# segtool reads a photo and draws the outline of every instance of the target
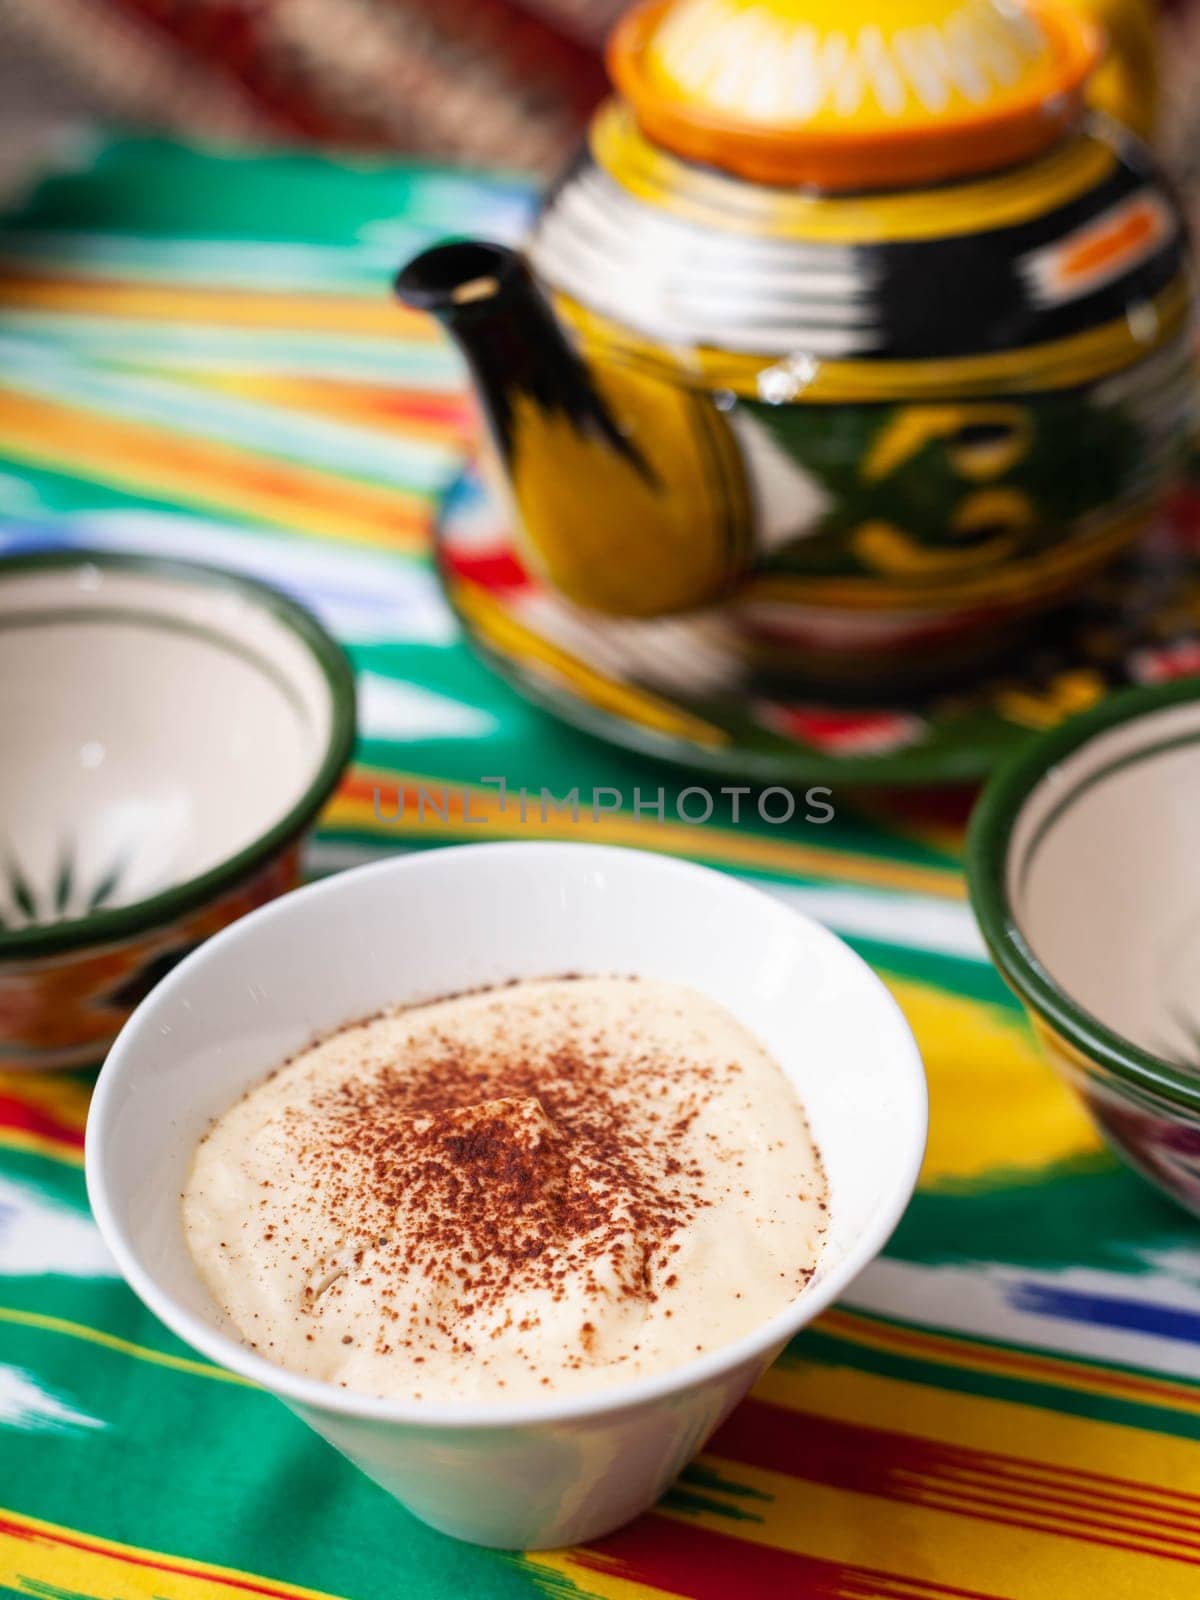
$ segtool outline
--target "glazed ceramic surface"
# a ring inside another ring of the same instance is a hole
[[[1069,0],[1072,5],[1098,24],[1106,41],[1104,55],[1088,85],[1088,101],[1151,142],[1157,130],[1161,83],[1160,49],[1157,34],[1157,7],[1153,0]]]
[[[1019,632],[1000,670],[960,674],[950,690],[930,687],[900,663],[887,685],[787,685],[746,652],[729,607],[708,608],[679,618],[615,619],[575,605],[551,589],[525,561],[496,501],[468,474],[443,503],[438,545],[443,582],[468,636],[485,659],[532,699],[566,720],[633,750],[769,784],[924,785],[978,781],[1037,734],[1130,684],[1162,682],[1200,671],[1200,558],[1195,491],[1177,497],[1154,531],[1049,618]]]
[[[134,1004],[168,965],[202,937],[297,881],[296,840],[337,781],[353,737],[353,685],[341,652],[309,615],[266,588],[181,564],[75,553],[0,561],[0,746],[22,756],[0,766],[0,1062],[6,1067],[69,1065],[98,1060]]]
[[[371,865],[303,889],[239,922],[192,955],[141,1005],[112,1050],[97,1086],[87,1133],[87,1185],[94,1214],[124,1276],[155,1314],[203,1353],[273,1392],[420,1518],[458,1537],[501,1547],[547,1547],[597,1537],[652,1504],[791,1336],[837,1296],[885,1243],[913,1189],[926,1135],[926,1089],[917,1050],[897,1007],[871,971],[833,935],[776,901],[710,870],[649,854],[570,844],[501,844],[461,847]],[[642,974],[690,984],[730,1009],[777,1057],[802,1096],[829,1177],[831,1232],[816,1278],[790,1307],[748,1337],[663,1375],[568,1401],[489,1407],[375,1400],[287,1373],[243,1346],[198,1279],[183,1238],[178,1198],[196,1141],[211,1120],[288,1054],[346,1021],[399,1002],[424,1000],[464,988],[565,971]]]
[[[400,294],[439,315],[466,351],[492,425],[525,557],[541,577],[571,602],[606,614],[647,617],[721,600],[745,641],[781,668],[808,670],[814,655],[873,673],[913,648],[957,668],[967,639],[986,647],[1011,619],[1062,598],[1131,541],[1177,464],[1191,409],[1186,260],[1181,218],[1143,148],[1113,124],[1083,115],[1083,89],[1098,47],[1077,11],[988,0],[855,0],[833,7],[782,0],[676,0],[637,8],[618,25],[609,56],[619,96],[598,111],[584,153],[549,197],[521,259],[487,246],[454,245],[426,253],[400,275]]]
[[[1105,1134],[1134,1164],[1193,1210],[1200,1211],[1200,1002],[1195,975],[1200,949],[1200,686],[1186,683],[1128,693],[1068,724],[1034,746],[989,786],[972,826],[969,853],[972,900],[999,966],[1027,1004],[1055,1065],[1082,1095]]]

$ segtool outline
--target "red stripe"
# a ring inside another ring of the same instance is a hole
[[[952,1468],[947,1476],[952,1483],[961,1483],[967,1492],[979,1487],[977,1480],[993,1480],[1000,1490],[1015,1493],[1030,1492],[1037,1500],[1079,1503],[1092,1510],[1105,1498],[1106,1489],[1111,1493],[1110,1506],[1144,1523],[1182,1529],[1190,1534],[1197,1531],[1196,1496],[1171,1490],[1155,1491],[1144,1485],[1126,1485],[1125,1481],[1049,1466],[1040,1471],[1036,1466],[1010,1466],[1005,1458],[993,1457],[980,1453],[976,1458],[977,1465]]]
[[[1200,1565],[1200,1556],[1188,1554],[1179,1549],[1172,1549],[1130,1538],[1107,1537],[1083,1531],[1078,1524],[1072,1527],[1063,1527],[1061,1523],[1034,1515],[1008,1515],[996,1510],[970,1509],[952,1500],[932,1494],[910,1496],[910,1503],[932,1510],[968,1516],[977,1521],[1018,1528],[1023,1531],[1049,1534],[1083,1543],[1189,1565]]]
[[[418,421],[444,429],[448,433],[456,435],[472,426],[476,412],[466,393],[444,393],[422,390],[384,390],[374,385],[346,380],[304,376],[293,379],[283,379],[285,391],[321,402],[329,398],[351,402],[356,413],[394,420]]]
[[[1019,1481],[1023,1479],[1044,1485],[1077,1486],[1094,1500],[1097,1492],[1109,1491],[1132,1504],[1185,1514],[1185,1526],[1195,1527],[1200,1516],[1200,1494],[1171,1488],[1159,1491],[1143,1483],[1085,1469],[1057,1467],[1043,1461],[938,1442],[912,1434],[840,1422],[755,1399],[744,1401],[711,1439],[706,1449],[771,1470],[797,1475],[797,1463],[810,1453],[810,1444],[823,1457],[841,1456],[860,1466],[870,1465],[867,1454],[890,1467],[905,1470],[938,1468],[948,1473],[993,1473]]]
[[[1023,1497],[1005,1493],[1002,1485],[993,1489],[977,1485],[960,1488],[956,1484],[913,1483],[910,1494],[902,1497],[914,1503],[936,1505],[941,1509],[960,1510],[969,1515],[984,1517],[992,1510],[1019,1513],[1032,1519],[1031,1525],[1047,1525],[1069,1537],[1077,1537],[1075,1529],[1094,1528],[1103,1533],[1121,1532],[1135,1536],[1144,1528],[1146,1539],[1158,1540],[1151,1551],[1174,1559],[1191,1560],[1188,1551],[1200,1553],[1200,1541],[1186,1524],[1172,1524],[1192,1537],[1155,1532],[1155,1528],[1173,1525],[1139,1514],[1135,1528],[1115,1526],[1120,1513],[1102,1505],[1083,1506],[1094,1515],[1079,1515],[1079,1501],[1065,1501],[1060,1497],[1044,1494]],[[1176,1549],[1160,1549],[1162,1545],[1175,1545]]]
[[[441,397],[424,392],[397,391],[389,394],[377,394],[372,391],[364,391],[373,409],[391,418],[400,417],[434,423],[456,432],[467,428],[474,421],[474,409],[464,396]],[[347,385],[343,392],[354,393]]]
[[[0,1514],[0,1536],[7,1534],[24,1541],[59,1546],[118,1561],[136,1567],[220,1584],[239,1591],[268,1597],[272,1600],[295,1600],[296,1590],[246,1575],[210,1569],[173,1560],[129,1547],[111,1547],[100,1541],[66,1530],[33,1526],[9,1520]]]
[[[640,1583],[692,1600],[762,1600],[767,1594],[806,1600],[966,1600],[998,1600],[995,1596],[978,1591],[841,1563],[732,1538],[699,1524],[649,1515],[597,1543],[571,1552],[571,1560],[586,1569]]]
[[[1143,1377],[1072,1357],[1040,1357],[1030,1352],[982,1345],[977,1340],[940,1333],[927,1334],[869,1315],[838,1310],[827,1314],[825,1330],[839,1336],[854,1338],[858,1327],[882,1341],[889,1350],[911,1349],[930,1361],[959,1360],[957,1352],[986,1361],[994,1369],[1026,1373],[1051,1383],[1063,1383],[1076,1374],[1093,1383],[1118,1392],[1130,1392],[1146,1404],[1180,1403],[1195,1406],[1199,1392],[1197,1388]],[[849,1323],[848,1336],[839,1330]]]
[[[72,1127],[51,1114],[13,1096],[0,1095],[0,1130],[17,1130],[82,1150],[84,1142],[83,1129]]]
[[[330,116],[293,73],[272,69],[271,54],[262,37],[263,23],[252,10],[242,7],[223,6],[173,10],[166,0],[110,0],[113,7],[134,15],[147,31],[166,37],[177,51],[185,51],[203,63],[218,84],[222,77],[232,81],[275,126],[320,142],[358,134],[358,128],[350,130],[336,114]]]
[[[402,801],[405,810],[416,809],[420,792],[433,796],[441,803],[443,788],[449,791],[452,815],[454,802],[461,799],[461,789],[451,785],[443,785],[431,778],[422,782],[409,778],[388,776],[387,772],[371,770],[370,777],[352,766],[343,778],[338,789],[339,796],[346,799],[374,804],[377,790],[381,812],[390,817]]]
[[[512,550],[506,547],[491,546],[478,550],[467,548],[456,549],[451,545],[442,548],[442,563],[457,577],[484,589],[487,593],[507,593],[527,587],[529,583],[528,574]]]
[[[1032,1460],[949,1445],[912,1434],[844,1423],[750,1399],[741,1405],[711,1439],[706,1450],[727,1460],[850,1491],[969,1515],[977,1519],[1020,1526],[1200,1565],[1200,1543],[1189,1507],[1200,1508],[1200,1497],[1173,1492],[1169,1503],[1153,1501],[1145,1486],[1098,1474],[1059,1469]],[[1133,1528],[1113,1526],[1116,1517],[1136,1523]],[[1147,1541],[1156,1538],[1173,1546],[1167,1550]],[[1145,1526],[1149,1537],[1138,1539],[1138,1529]],[[963,1484],[962,1474],[970,1474],[976,1481]],[[1054,1522],[1051,1503],[1061,1507]]]
[[[607,82],[598,53],[557,30],[552,21],[501,0],[447,0],[426,19],[409,14],[421,8],[417,0],[406,0],[397,8],[409,27],[390,36],[372,28],[371,6],[347,7],[344,25],[352,39],[370,39],[383,56],[364,77],[370,87],[384,64],[401,84],[447,78],[457,62],[459,79],[481,92],[499,85],[517,91],[532,78],[570,122],[580,121],[603,95]],[[177,0],[109,0],[114,5],[203,65],[216,81],[231,80],[274,124],[318,141],[348,140],[371,145],[395,143],[395,133],[368,97],[360,104],[354,95],[365,75],[339,63],[332,49],[327,71],[314,82],[310,60],[312,40],[303,34],[291,52],[280,48],[270,5],[248,6],[228,0],[199,7],[178,5]]]

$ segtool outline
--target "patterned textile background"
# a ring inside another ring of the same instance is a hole
[[[598,48],[621,0],[240,0],[0,0],[0,56],[23,64],[11,87],[17,94],[27,73],[63,112],[216,136],[397,148],[545,172],[560,164],[605,84]],[[22,107],[28,116],[40,114],[40,105]]]
[[[548,175],[559,169],[606,83],[599,50],[613,20],[631,0],[0,0],[0,144],[13,141],[30,124],[68,116],[170,129],[210,137],[391,148]],[[1196,0],[1156,0],[1163,22],[1164,107],[1160,143],[1172,160],[1189,167],[1198,147],[1194,85],[1200,72],[1200,5]],[[1104,11],[1123,0],[1074,0]],[[0,182],[7,153],[0,147]]]
[[[568,818],[499,816],[480,775],[505,773],[513,786],[666,786],[667,822],[626,809],[587,826],[584,836],[687,854],[746,876],[841,931],[887,981],[914,1027],[931,1078],[931,1140],[917,1196],[883,1258],[786,1353],[655,1512],[594,1545],[522,1558],[458,1545],[419,1525],[267,1396],[194,1357],[121,1284],[88,1215],[80,1160],[90,1082],[80,1074],[0,1079],[0,1594],[11,1600],[235,1600],[239,1596],[427,1600],[684,1596],[696,1600],[1182,1600],[1196,1595],[1200,1560],[1200,1271],[1196,1226],[1115,1161],[1041,1058],[1019,1008],[987,960],[967,908],[958,861],[961,799],[840,797],[838,820],[825,827],[734,826],[726,813],[701,828],[671,819],[684,774],[635,761],[554,723],[509,693],[466,649],[433,578],[429,536],[439,494],[458,466],[468,421],[458,363],[428,325],[390,305],[386,280],[397,259],[463,219],[502,237],[521,227],[530,197],[520,186],[436,169],[290,155],[222,157],[168,143],[76,145],[71,164],[0,228],[0,550],[87,545],[199,557],[267,578],[308,602],[348,646],[358,674],[362,732],[354,766],[325,815],[308,866],[320,873],[388,851],[482,836],[578,834]],[[492,804],[488,829],[416,809],[419,784],[469,786],[475,816]],[[402,826],[375,817],[374,786],[408,797]]]

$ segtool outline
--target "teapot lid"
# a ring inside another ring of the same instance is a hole
[[[679,155],[714,165],[756,182],[839,190],[915,186],[1014,164],[1051,145],[1081,113],[1084,85],[1100,54],[1100,34],[1092,23],[1057,0],[691,0],[651,0],[623,16],[610,39],[608,66],[646,136]]]

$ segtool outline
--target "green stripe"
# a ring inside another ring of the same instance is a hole
[[[818,1330],[809,1330],[795,1340],[781,1360],[787,1367],[810,1366],[829,1369],[843,1368],[954,1393],[1034,1407],[1043,1410],[1200,1442],[1200,1417],[1165,1407],[1082,1392],[1060,1384],[1021,1379],[868,1348]]]

